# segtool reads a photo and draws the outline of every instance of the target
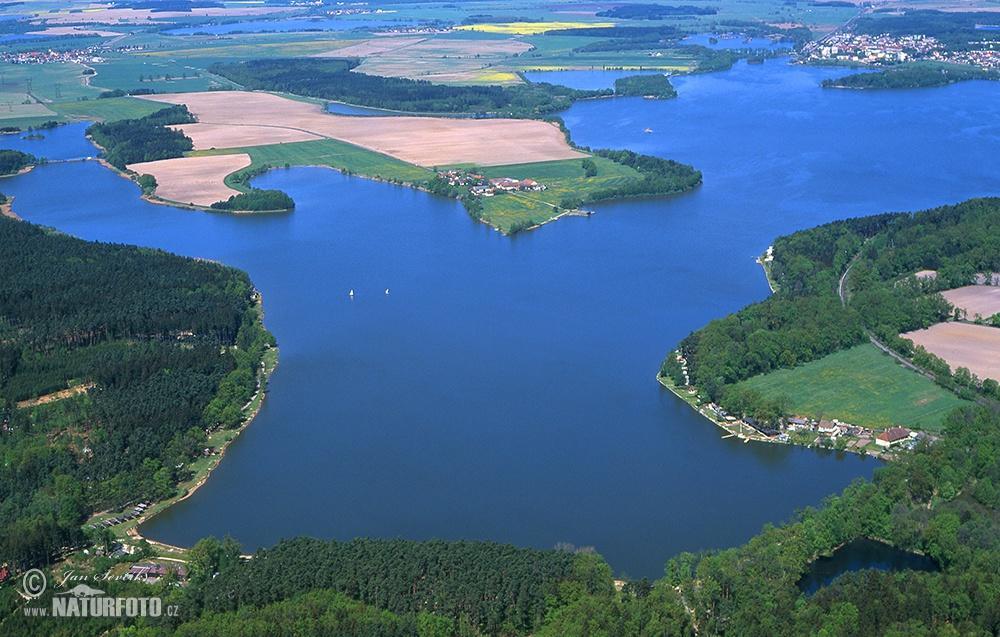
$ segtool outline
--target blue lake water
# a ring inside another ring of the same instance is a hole
[[[345,539],[357,536],[486,539],[543,547],[563,542],[596,547],[620,574],[658,577],[665,559],[676,552],[734,545],[877,468],[877,462],[851,455],[720,439],[720,431],[654,382],[663,354],[691,330],[768,294],[764,278],[753,260],[777,235],[850,215],[919,208],[1000,192],[1000,177],[993,160],[1000,145],[1000,101],[995,83],[977,82],[912,92],[823,91],[817,84],[837,71],[769,63],[678,79],[677,100],[614,99],[580,102],[563,115],[576,142],[596,147],[623,147],[693,163],[705,172],[705,186],[687,196],[601,205],[591,218],[569,218],[510,240],[469,219],[456,202],[319,168],[279,169],[257,179],[257,186],[285,189],[297,200],[295,213],[263,216],[230,216],[187,211],[142,202],[137,187],[93,162],[52,164],[0,183],[22,217],[84,238],[143,244],[246,268],[265,297],[266,321],[281,345],[281,361],[263,409],[199,492],[142,527],[147,536],[186,545],[207,534],[231,534],[250,549],[298,534]],[[71,141],[51,136],[49,142],[68,146],[39,154],[77,156]]]
[[[695,34],[682,39],[679,43],[689,45],[698,45],[713,49],[721,50],[726,49],[764,49],[774,51],[793,48],[790,42],[777,42],[768,38],[725,37],[714,34]],[[716,38],[717,42],[711,42],[712,38]]]
[[[908,552],[882,543],[867,539],[859,539],[838,548],[832,555],[818,558],[810,566],[809,570],[798,583],[799,589],[809,596],[823,587],[828,585],[845,573],[867,570],[895,571],[908,570],[926,571],[931,572],[940,570],[939,566],[931,557]]]
[[[596,90],[610,88],[614,88],[615,80],[624,77],[644,74],[662,74],[663,70],[634,70],[628,71],[610,70],[608,71],[585,72],[577,71],[536,71],[523,73],[524,77],[531,82],[546,82],[554,84],[570,85],[580,90]]]
[[[221,24],[201,25],[164,30],[164,33],[170,35],[189,35],[204,34],[221,35],[235,33],[281,32],[314,31],[342,31],[356,29],[371,29],[406,26],[413,23],[405,21],[398,21],[332,18],[321,18],[315,19],[300,18],[296,19],[266,20],[250,20]]]

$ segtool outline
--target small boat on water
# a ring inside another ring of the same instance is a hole
[[[653,133],[653,129],[646,127],[643,132],[649,134],[649,133]]]
[[[349,293],[349,297],[352,298],[354,297],[355,293],[353,289],[350,289]]]

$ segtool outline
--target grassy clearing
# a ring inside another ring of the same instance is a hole
[[[158,102],[131,97],[120,97],[118,98],[94,99],[80,101],[51,104],[51,108],[60,115],[67,118],[106,121],[140,118],[150,114],[167,106]]]
[[[24,120],[40,118],[53,119],[54,113],[47,106],[38,102],[25,93],[0,92],[0,125],[12,125],[9,120]]]
[[[158,59],[147,56],[122,57],[110,58],[104,63],[93,65],[97,72],[91,82],[102,89],[115,89],[130,90],[138,88],[151,89],[160,93],[202,91],[233,88],[237,86],[232,82],[191,65],[173,60]]]
[[[99,90],[85,84],[86,76],[82,75],[86,67],[73,63],[53,63],[49,64],[0,64],[0,92],[29,93],[42,102],[66,101],[98,95]]]
[[[585,197],[590,192],[616,185],[640,177],[639,173],[633,169],[600,157],[593,157],[592,160],[597,168],[597,175],[587,178],[581,160],[577,159],[482,168],[481,173],[490,178],[509,177],[517,179],[533,179],[546,186],[546,190],[538,192],[505,193],[483,199],[484,220],[506,232],[516,224],[538,224],[549,220],[559,212],[557,208],[562,200],[568,196]]]
[[[916,373],[904,368],[869,344],[864,344],[791,369],[781,370],[749,379],[741,384],[769,397],[787,396],[791,409],[798,414],[816,417],[836,418],[855,424],[879,427],[901,425],[931,431],[940,431],[942,418],[954,408],[968,403]]]
[[[424,181],[433,177],[432,171],[344,142],[330,139],[231,149],[196,151],[191,155],[213,155],[243,153],[249,154],[253,162],[250,169],[263,165],[280,166],[330,166],[343,171],[364,176],[410,183]],[[236,188],[238,184],[227,181],[227,185]]]

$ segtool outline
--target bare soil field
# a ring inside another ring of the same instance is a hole
[[[224,179],[228,175],[251,164],[251,158],[246,153],[214,156],[186,157],[131,164],[127,168],[140,174],[149,174],[155,177],[158,185],[154,194],[160,198],[184,204],[208,206],[215,202],[225,200],[238,192],[224,185]]]
[[[350,57],[366,58],[413,45],[426,39],[421,37],[384,37],[361,41],[361,42],[315,55],[315,57],[333,57],[337,58]]]
[[[518,54],[531,50],[532,45],[520,39],[514,38],[490,40],[429,38],[393,38],[402,43],[397,46],[388,46],[374,39],[362,44],[322,54],[328,56],[359,55],[365,59],[357,70],[368,74],[426,80],[441,83],[520,83],[521,79],[514,73],[498,73],[496,65]],[[368,50],[369,45],[381,50]],[[357,50],[365,54],[355,52],[355,47],[363,47]]]
[[[96,29],[85,27],[63,26],[49,27],[39,31],[31,31],[27,33],[30,35],[62,36],[81,35],[95,36],[104,37],[114,37],[122,35],[122,33]]]
[[[971,285],[942,292],[942,296],[952,305],[965,311],[967,319],[973,319],[978,315],[984,319],[1000,312],[1000,286],[980,285]]]
[[[904,333],[902,337],[912,340],[914,344],[923,346],[926,350],[944,359],[954,371],[959,367],[965,367],[981,378],[989,378],[1000,380],[1000,328],[996,328],[965,323],[947,322],[936,324],[927,329]]]
[[[240,125],[225,124],[196,123],[174,126],[170,127],[181,131],[193,140],[197,140],[195,150],[201,150],[217,148],[236,148],[261,145],[261,139],[267,139],[267,144],[308,141],[324,138],[320,135],[297,129],[274,126]]]
[[[318,105],[261,92],[222,91],[212,92],[149,95],[142,98],[173,104],[186,104],[201,124],[247,127],[240,139],[240,146],[274,144],[279,135],[288,135],[286,130],[279,132],[269,129],[291,129],[343,141],[425,167],[470,163],[485,166],[528,163],[585,157],[586,155],[571,148],[556,125],[541,121],[506,119],[472,119],[401,116],[361,118],[328,114]],[[212,128],[203,128],[190,133],[196,149],[218,147],[219,134]]]

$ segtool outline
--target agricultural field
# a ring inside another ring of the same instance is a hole
[[[225,154],[237,152],[247,154],[252,160],[251,168],[267,165],[276,167],[285,166],[329,166],[348,173],[409,183],[429,180],[434,176],[432,171],[343,142],[331,139],[261,146],[235,149],[210,151],[194,151],[191,156],[203,156]],[[239,188],[241,186],[229,182],[234,187]]]
[[[548,31],[614,26],[614,22],[591,22],[561,21],[543,22],[534,22],[485,23],[455,26],[455,30],[469,31],[510,35],[535,35],[544,33]]]
[[[769,398],[787,397],[790,411],[796,414],[818,418],[836,418],[849,423],[880,428],[898,425],[935,432],[940,431],[943,417],[957,406],[968,403],[924,377],[903,367],[871,345],[863,344],[791,369],[783,369],[743,381],[740,386],[750,388]]]
[[[146,56],[115,56],[93,66],[97,73],[91,80],[92,84],[103,89],[119,89],[123,90],[146,89],[158,92],[183,92],[238,88],[230,81],[188,64]]]
[[[546,190],[538,192],[530,191],[511,193],[502,193],[482,199],[484,216],[493,224],[507,232],[514,224],[522,224],[526,221],[532,224],[539,224],[551,219],[565,197],[584,197],[590,192],[641,177],[639,173],[633,169],[597,156],[591,158],[597,168],[597,175],[587,178],[580,160],[571,160],[489,167],[480,171],[485,177],[494,178],[532,179],[546,186]]]
[[[458,164],[497,165],[534,161],[579,158],[587,155],[571,148],[560,129],[553,124],[537,120],[475,119],[399,116],[368,118],[360,125],[358,118],[332,115],[323,111],[320,106],[268,93],[233,92],[146,95],[149,100],[173,104],[186,104],[201,124],[224,124],[245,131],[238,146],[258,146],[274,142],[282,129],[295,129],[343,141],[417,165],[427,167]],[[209,149],[215,144],[193,132],[194,149]]]
[[[66,101],[96,96],[101,91],[89,85],[88,77],[82,74],[87,67],[81,64],[67,63],[32,64],[33,65],[0,63],[0,92],[29,93],[41,102]]]
[[[910,339],[916,345],[922,346],[929,352],[945,360],[953,371],[961,367],[965,367],[981,379],[989,378],[1000,381],[1000,328],[956,322],[945,322],[933,325],[929,328],[901,334],[903,338]]]
[[[132,97],[117,97],[115,98],[93,99],[78,101],[54,103],[49,105],[61,118],[74,119],[81,119],[101,121],[113,121],[123,119],[131,119],[143,117],[161,109],[162,105],[153,102]]]
[[[228,154],[230,155],[183,157],[132,164],[127,167],[135,173],[152,175],[157,181],[156,196],[162,199],[180,203],[207,207],[216,202],[228,199],[239,192],[225,185],[225,177],[250,165],[252,159],[246,154]]]
[[[1000,312],[1000,286],[986,285],[971,285],[942,292],[942,296],[955,307],[964,311],[967,318],[971,320],[978,316],[986,319]]]

